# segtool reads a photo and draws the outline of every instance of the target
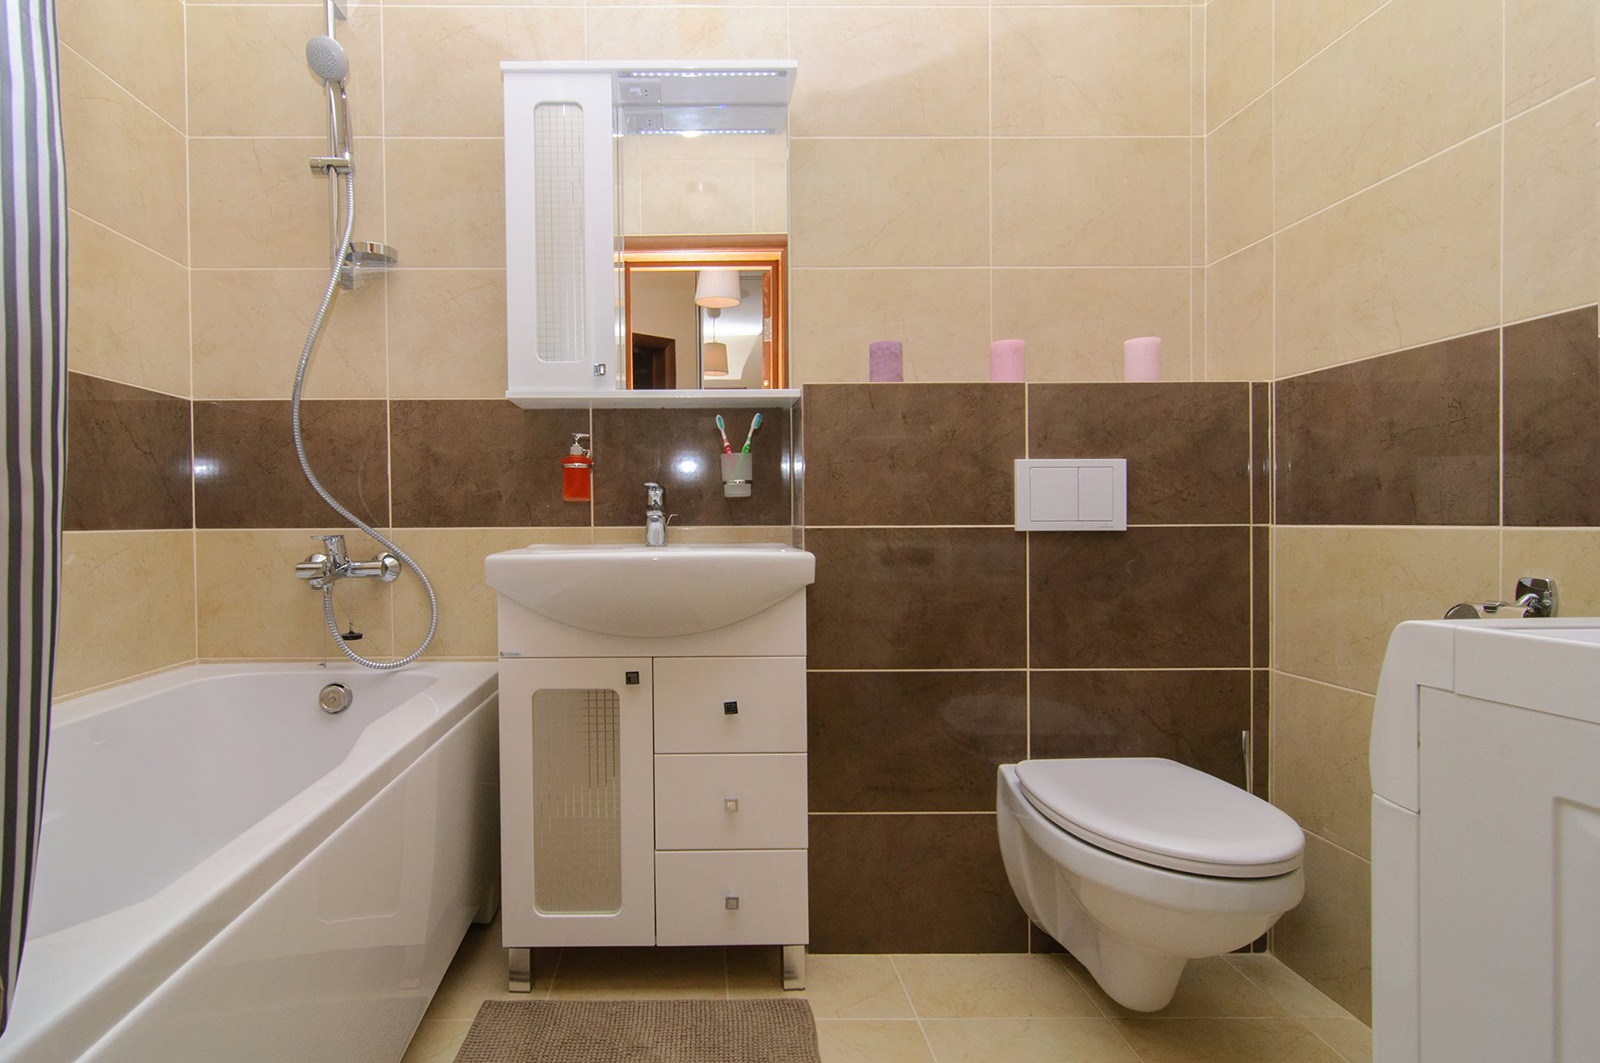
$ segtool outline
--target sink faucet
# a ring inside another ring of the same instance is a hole
[[[660,484],[653,482],[645,482],[647,500],[646,519],[646,545],[652,547],[664,546],[666,538],[666,519],[662,510],[664,490]]]

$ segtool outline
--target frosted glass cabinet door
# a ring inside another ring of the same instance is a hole
[[[653,867],[651,661],[642,658],[502,661],[500,706],[503,927],[506,948],[561,945],[652,944],[655,939]]]

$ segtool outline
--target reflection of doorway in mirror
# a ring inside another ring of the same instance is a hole
[[[786,239],[780,236],[704,238],[686,237],[627,238],[623,256],[627,349],[634,352],[640,335],[673,339],[677,357],[674,376],[677,388],[757,390],[788,387],[785,330]],[[714,319],[709,308],[696,305],[696,281],[704,270],[737,275],[739,296],[738,304],[718,309]],[[634,389],[661,387],[661,374],[634,368],[651,363],[630,358],[627,387]],[[707,374],[704,356],[705,344],[713,342],[727,346],[727,372],[722,375]]]

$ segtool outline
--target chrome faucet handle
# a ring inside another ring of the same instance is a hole
[[[329,560],[334,566],[342,566],[348,563],[348,556],[344,534],[331,534],[311,537],[315,539],[319,539],[325,543]]]

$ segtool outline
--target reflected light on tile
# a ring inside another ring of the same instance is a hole
[[[673,465],[678,474],[685,479],[698,479],[704,469],[704,463],[698,454],[686,453],[677,456],[674,460]]]

